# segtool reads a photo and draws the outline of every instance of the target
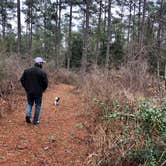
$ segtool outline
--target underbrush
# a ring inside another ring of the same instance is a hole
[[[79,78],[77,74],[72,71],[68,71],[67,69],[60,68],[62,69],[56,70],[48,70],[49,77],[49,81],[53,83],[57,83],[72,84],[77,84]]]
[[[24,70],[34,65],[34,63],[33,58],[27,57],[22,58],[15,55],[10,56],[4,55],[0,61],[0,109],[0,117],[2,117],[8,112],[12,111],[12,109],[14,110],[11,98],[15,98],[17,97],[16,92],[18,92],[20,88],[21,90],[21,95],[25,95],[25,94],[20,82],[20,78]],[[68,71],[64,69],[55,70],[55,69],[50,67],[48,62],[47,63],[43,65],[43,69],[48,73],[49,86],[53,83],[57,83],[62,82],[60,83],[74,84],[77,80],[77,75],[73,72]]]
[[[20,58],[15,55],[12,56],[2,55],[0,61],[0,117],[4,117],[7,116],[8,113],[12,112],[14,109],[13,105],[15,104],[16,97],[17,99],[16,91],[21,88],[21,85],[19,80],[21,75],[24,70],[28,65]]]
[[[147,100],[138,101],[134,103],[133,107],[129,107],[129,105],[122,106],[116,101],[112,110],[110,110],[105,104],[100,101],[95,100],[96,104],[100,107],[103,112],[103,122],[104,126],[102,129],[104,134],[97,137],[104,137],[105,142],[101,142],[98,140],[96,140],[100,142],[101,146],[98,147],[100,150],[103,149],[104,153],[99,154],[103,157],[97,158],[97,163],[101,163],[97,165],[103,165],[104,162],[107,165],[123,165],[127,166],[132,164],[133,165],[139,165],[139,164],[155,166],[164,165],[166,161],[165,149],[166,145],[166,110],[165,105],[160,106],[156,106],[151,102]],[[106,123],[109,126],[105,126]]]
[[[20,87],[20,85],[19,80],[22,73],[26,65],[22,62],[21,58],[18,57],[14,55],[9,57],[4,57],[1,62],[0,68],[3,69],[0,72],[0,97],[4,98],[9,94],[13,93],[15,89],[21,88]]]
[[[34,65],[34,63],[33,58],[23,58],[16,56],[18,55],[13,55],[11,56],[4,56],[0,62],[0,97],[4,97],[3,98],[7,95],[13,92],[14,92],[15,89],[21,89],[20,78],[22,74],[25,69],[30,67]],[[50,66],[49,62],[43,65],[43,69],[45,70],[48,75],[49,82],[49,86],[52,83],[57,83],[59,82],[69,84],[74,84],[76,83],[78,78],[77,76],[78,75],[73,72],[63,69],[56,70],[52,65]]]
[[[90,104],[92,112],[88,115],[94,117],[93,122],[96,126],[92,134],[95,147],[94,153],[90,154],[87,160],[87,165],[100,166],[125,166],[136,165],[152,166],[165,165],[166,160],[165,156],[166,139],[165,141],[166,127],[166,114],[165,103],[163,99],[164,93],[161,85],[158,90],[158,82],[152,76],[147,73],[146,68],[143,68],[140,64],[140,70],[131,70],[131,68],[124,68],[117,71],[107,71],[99,69],[96,69],[87,74],[82,87],[82,91],[87,98],[87,100]],[[159,89],[162,89],[162,93]]]

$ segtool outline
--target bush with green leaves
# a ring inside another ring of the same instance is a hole
[[[134,146],[128,150],[127,154],[126,152],[126,157],[137,161],[141,163],[146,162],[146,166],[155,166],[162,165],[166,164],[166,107],[164,106],[158,106],[154,105],[151,101],[146,100],[135,102],[134,106],[130,109],[130,106],[127,104],[123,106],[121,106],[116,100],[113,104],[112,109],[109,109],[107,105],[96,99],[94,101],[99,105],[102,110],[104,110],[104,115],[105,119],[111,121],[119,120],[124,123],[123,124],[121,144],[120,146],[125,146],[126,142],[130,144],[131,138],[130,138],[132,134],[132,141],[134,141]]]

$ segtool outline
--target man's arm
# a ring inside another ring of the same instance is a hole
[[[45,73],[43,73],[43,77],[42,82],[43,82],[42,87],[44,92],[47,88],[48,86],[48,81],[47,74]]]
[[[25,71],[24,71],[20,79],[22,85],[25,89]]]

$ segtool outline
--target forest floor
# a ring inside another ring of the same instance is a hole
[[[85,103],[81,99],[80,95],[78,93],[74,93],[74,87],[70,85],[62,84],[55,84],[48,88],[48,90],[44,93],[43,98],[42,108],[40,116],[40,124],[36,125],[30,124],[25,123],[25,115],[26,99],[25,95],[22,90],[18,91],[13,99],[15,104],[15,107],[13,111],[7,115],[4,115],[0,120],[0,165],[3,166],[84,166],[86,158],[91,150],[91,147],[88,140],[89,138],[89,134],[83,124],[86,123],[86,116],[84,116]],[[55,106],[53,103],[55,96],[60,96],[61,100],[59,105]],[[33,109],[32,116],[34,112]]]

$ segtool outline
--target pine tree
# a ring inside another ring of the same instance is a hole
[[[87,68],[88,58],[87,60],[88,54],[88,50],[89,34],[89,27],[90,11],[90,2],[91,1],[87,0],[85,2],[85,22],[83,32],[84,30],[83,37],[83,44],[82,59],[82,63],[81,61],[82,66],[81,67],[83,68],[81,69],[83,73],[85,73]]]
[[[110,52],[111,37],[111,19],[112,15],[111,11],[112,7],[112,0],[108,0],[108,17],[107,32],[107,47],[106,52],[105,67],[108,68],[109,66]]]
[[[15,11],[15,8],[16,6],[14,2],[10,0],[1,0],[0,3],[0,22],[2,29],[2,38],[5,39],[6,33],[12,29],[12,26],[10,22],[12,18],[13,19]]]
[[[21,19],[20,4],[20,0],[17,0],[17,52],[18,56],[20,56],[21,42]]]

